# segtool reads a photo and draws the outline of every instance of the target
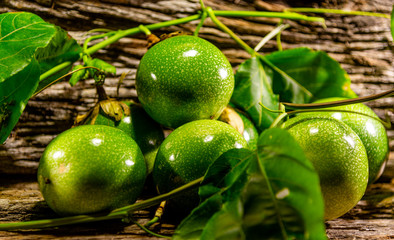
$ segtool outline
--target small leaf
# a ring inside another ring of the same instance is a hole
[[[281,101],[297,103],[301,103],[314,101],[318,99],[332,97],[339,97],[352,98],[357,96],[350,88],[351,81],[348,75],[338,62],[332,58],[326,53],[322,51],[316,51],[306,48],[297,48],[288,50],[276,52],[265,56],[265,63],[271,67],[275,67],[291,78],[283,78],[283,74],[277,71],[276,72],[273,88],[275,93],[280,95]],[[288,86],[297,84],[309,92],[310,96],[305,96],[306,92]],[[293,80],[297,83],[292,82]]]
[[[93,59],[92,59],[87,62],[86,63],[87,66],[90,66],[95,67],[101,70],[106,73],[110,73],[115,75],[116,73],[116,68],[112,65],[100,59],[95,58]],[[97,70],[91,69],[91,71],[95,71]],[[92,76],[94,76],[94,73],[91,73]]]
[[[84,67],[85,66],[80,65],[76,65],[73,69],[73,71],[77,71],[72,74],[70,79],[69,82],[71,86],[74,86],[78,81],[83,80],[86,74],[86,69],[80,69]]]
[[[0,30],[1,28],[0,37],[0,82],[4,81],[10,77],[21,71],[33,61],[34,55],[37,49],[46,47],[54,35],[56,30],[54,25],[47,23],[34,14],[22,12],[15,13],[5,13],[0,15]]]
[[[252,57],[241,64],[235,76],[235,85],[233,94],[230,102],[247,113],[255,125],[260,132],[269,127],[278,114],[270,112],[260,106],[260,102],[269,109],[277,110],[279,106],[279,96],[274,94],[272,88],[272,78],[268,76],[261,62],[258,57]]]
[[[11,77],[0,83],[0,143],[4,143],[10,133],[16,124],[24,109],[29,99],[32,95],[38,84],[39,80],[40,73],[39,64],[34,60],[21,71]]]

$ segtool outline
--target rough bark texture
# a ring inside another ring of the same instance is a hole
[[[92,107],[97,99],[92,79],[77,83],[76,87],[70,87],[66,82],[55,85],[30,100],[18,124],[5,144],[0,146],[0,200],[0,221],[16,221],[53,216],[42,201],[34,178],[40,157],[46,145],[59,133],[71,127],[77,114],[82,114]],[[316,50],[323,50],[340,62],[352,80],[352,89],[361,97],[394,88],[394,63],[393,44],[389,29],[389,19],[363,16],[344,16],[325,14],[327,28],[323,28],[320,23],[287,21],[292,26],[282,33],[283,48],[306,46]],[[198,0],[165,0],[161,1],[123,0],[80,1],[74,0],[37,0],[33,1],[17,0],[0,0],[0,13],[12,11],[29,11],[37,14],[46,20],[62,27],[82,43],[86,32],[94,28],[124,29],[184,17],[198,12],[199,6]],[[394,238],[393,201],[394,130],[389,128],[390,147],[392,152],[389,163],[383,178],[369,188],[366,195],[356,208],[342,218],[327,223],[328,236],[335,239],[354,238],[385,239]],[[95,56],[114,64],[117,68],[117,76],[107,79],[105,85],[107,92],[110,96],[115,96],[118,79],[123,72],[128,72],[118,95],[123,99],[137,99],[134,84],[135,73],[140,59],[146,51],[146,41],[141,34],[126,38],[99,51]],[[231,1],[219,0],[205,0],[205,4],[215,9],[226,10],[281,10],[285,7],[319,7],[378,12],[389,14],[394,0],[287,1],[235,0]],[[54,230],[0,233],[0,237],[21,239],[62,237],[81,238],[142,238],[147,236],[134,225],[120,225],[116,223],[92,225]],[[233,18],[219,18],[251,46],[255,46],[265,34],[274,29],[280,19],[258,18],[239,19]],[[200,36],[219,46],[235,67],[250,56],[224,33],[217,29],[210,20],[206,20],[204,27],[200,30]],[[382,119],[388,115],[394,124],[394,97],[368,103]],[[153,32],[158,35],[180,30],[192,33],[198,21],[178,26],[173,26]],[[271,40],[260,50],[265,53],[277,50],[275,41]],[[171,233],[174,226],[164,226],[160,233]],[[145,221],[148,215],[144,211],[140,216],[141,221]]]

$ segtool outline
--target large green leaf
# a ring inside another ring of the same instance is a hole
[[[38,48],[43,48],[47,46],[54,35],[56,31],[55,26],[44,21],[39,17],[30,13],[19,12],[15,13],[6,13],[0,15],[0,83],[22,70],[34,60],[34,55]]]
[[[30,97],[34,92],[38,84],[40,72],[40,69],[37,61],[33,61],[21,71],[4,81],[0,83],[0,142],[3,143],[7,138],[13,128],[16,124],[26,105]]]
[[[224,154],[212,164],[205,177],[203,184],[200,188],[200,195],[204,195],[203,201],[178,227],[174,235],[174,239],[261,239],[263,235],[265,239],[326,239],[324,225],[324,215],[323,202],[319,185],[319,178],[312,165],[305,156],[302,150],[288,132],[282,129],[268,129],[262,133],[259,139],[259,146],[256,152],[241,150],[232,150]]]
[[[29,99],[35,92],[39,84],[41,74],[45,72],[64,61],[74,61],[78,59],[81,49],[74,40],[69,37],[66,32],[59,28],[42,20],[40,17],[30,13],[19,12],[17,13],[6,13],[0,15],[0,121],[0,143],[4,142],[17,122]],[[46,79],[50,81],[69,70],[65,69]]]
[[[77,42],[77,41],[70,36],[67,32],[60,28],[61,27],[56,26],[56,32],[48,45],[44,48],[37,49],[36,58],[39,62],[41,75],[42,74],[62,63],[67,62],[75,62],[80,58],[80,54],[83,50]],[[64,68],[60,71],[41,81],[40,82],[36,92],[40,91],[54,81],[69,72],[72,67],[71,63],[68,67]]]
[[[241,64],[235,76],[235,86],[231,101],[232,104],[246,112],[250,117],[257,128],[260,132],[269,127],[277,115],[277,113],[273,113],[261,107],[260,102],[269,109],[277,110],[279,106],[279,96],[274,94],[272,88],[272,79],[266,72],[259,58],[260,57],[252,57]]]
[[[268,65],[272,64],[294,80],[305,89],[310,92],[311,95],[308,101],[314,101],[318,99],[330,97],[344,97],[349,98],[356,97],[356,94],[351,90],[350,86],[351,82],[349,77],[345,70],[340,65],[337,61],[332,58],[326,53],[322,51],[314,51],[308,48],[304,48],[303,47],[283,51],[275,52],[264,57]],[[281,76],[276,77],[274,74],[274,82],[273,89],[275,93],[280,95],[281,101],[295,102],[294,98],[295,91],[286,91],[289,84],[287,79],[285,79]],[[280,75],[277,71],[273,71],[278,75]],[[299,94],[304,94],[303,92],[299,92]],[[298,99],[302,100],[302,96]],[[300,104],[304,102],[296,102]]]

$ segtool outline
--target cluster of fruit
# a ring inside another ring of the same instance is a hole
[[[108,211],[135,202],[142,190],[147,176],[151,175],[158,193],[164,193],[203,176],[210,164],[223,153],[234,148],[248,148],[255,151],[258,134],[250,120],[241,113],[236,113],[243,122],[239,131],[229,124],[217,120],[229,103],[234,87],[234,77],[231,65],[221,51],[209,42],[198,37],[184,35],[167,38],[150,48],[141,60],[136,77],[136,87],[140,104],[128,103],[120,118],[114,119],[101,112],[87,125],[79,126],[63,132],[49,144],[41,158],[38,173],[39,185],[45,199],[50,207],[61,215],[72,215]],[[295,137],[318,172],[326,208],[326,219],[332,219],[345,213],[357,203],[364,193],[368,181],[373,182],[379,175],[388,153],[388,142],[384,127],[371,117],[377,117],[369,108],[362,104],[356,104],[340,109],[361,110],[365,115],[350,113],[304,113],[285,122],[281,127],[287,129]],[[198,204],[197,191],[192,191],[176,201],[176,207],[188,212]],[[165,139],[161,126],[174,130]]]

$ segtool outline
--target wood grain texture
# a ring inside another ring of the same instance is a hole
[[[77,114],[83,114],[93,106],[97,99],[92,79],[87,79],[72,87],[66,82],[54,85],[29,101],[27,107],[18,124],[5,144],[0,146],[0,221],[14,221],[43,218],[53,216],[42,200],[34,180],[39,159],[46,145],[61,132],[71,127]],[[352,80],[352,89],[361,97],[394,88],[394,46],[389,30],[389,19],[363,16],[349,16],[329,14],[309,14],[316,16],[323,16],[326,20],[327,29],[318,23],[299,21],[284,21],[292,25],[282,33],[283,49],[306,46],[313,49],[326,51],[330,56],[339,61]],[[94,28],[127,29],[143,24],[151,24],[196,14],[199,9],[198,0],[103,0],[99,1],[87,0],[82,1],[72,0],[0,0],[0,13],[12,11],[29,11],[37,14],[47,21],[60,26],[81,43],[86,37],[85,32]],[[392,127],[388,131],[391,153],[390,160],[385,173],[377,185],[372,186],[358,206],[342,218],[327,223],[327,235],[333,239],[387,239],[394,238],[393,198],[394,158],[394,131]],[[99,51],[94,56],[117,66],[117,75],[106,79],[105,87],[109,96],[116,96],[116,88],[119,76],[124,72],[128,73],[120,89],[119,99],[137,99],[134,85],[135,73],[140,59],[146,51],[146,42],[143,35],[139,34],[125,38]],[[286,7],[318,7],[378,12],[389,14],[394,2],[390,0],[283,1],[237,0],[205,0],[205,4],[219,10],[242,10],[279,11]],[[0,239],[64,238],[71,239],[100,239],[151,238],[134,225],[126,225],[113,222],[96,225],[80,226],[38,231],[8,232],[0,232]],[[276,27],[280,19],[258,18],[237,19],[219,17],[223,22],[251,46],[255,46],[263,36]],[[200,32],[200,36],[210,41],[221,49],[236,69],[238,65],[250,56],[222,31],[221,33],[208,18]],[[382,119],[387,115],[394,125],[394,97],[367,103]],[[153,32],[158,35],[175,31],[193,32],[198,20],[190,23],[161,29]],[[261,49],[261,53],[268,53],[277,50],[275,41],[271,40]],[[163,234],[171,234],[175,226],[165,224],[162,229],[156,228]],[[143,212],[137,218],[146,222],[149,212]]]

